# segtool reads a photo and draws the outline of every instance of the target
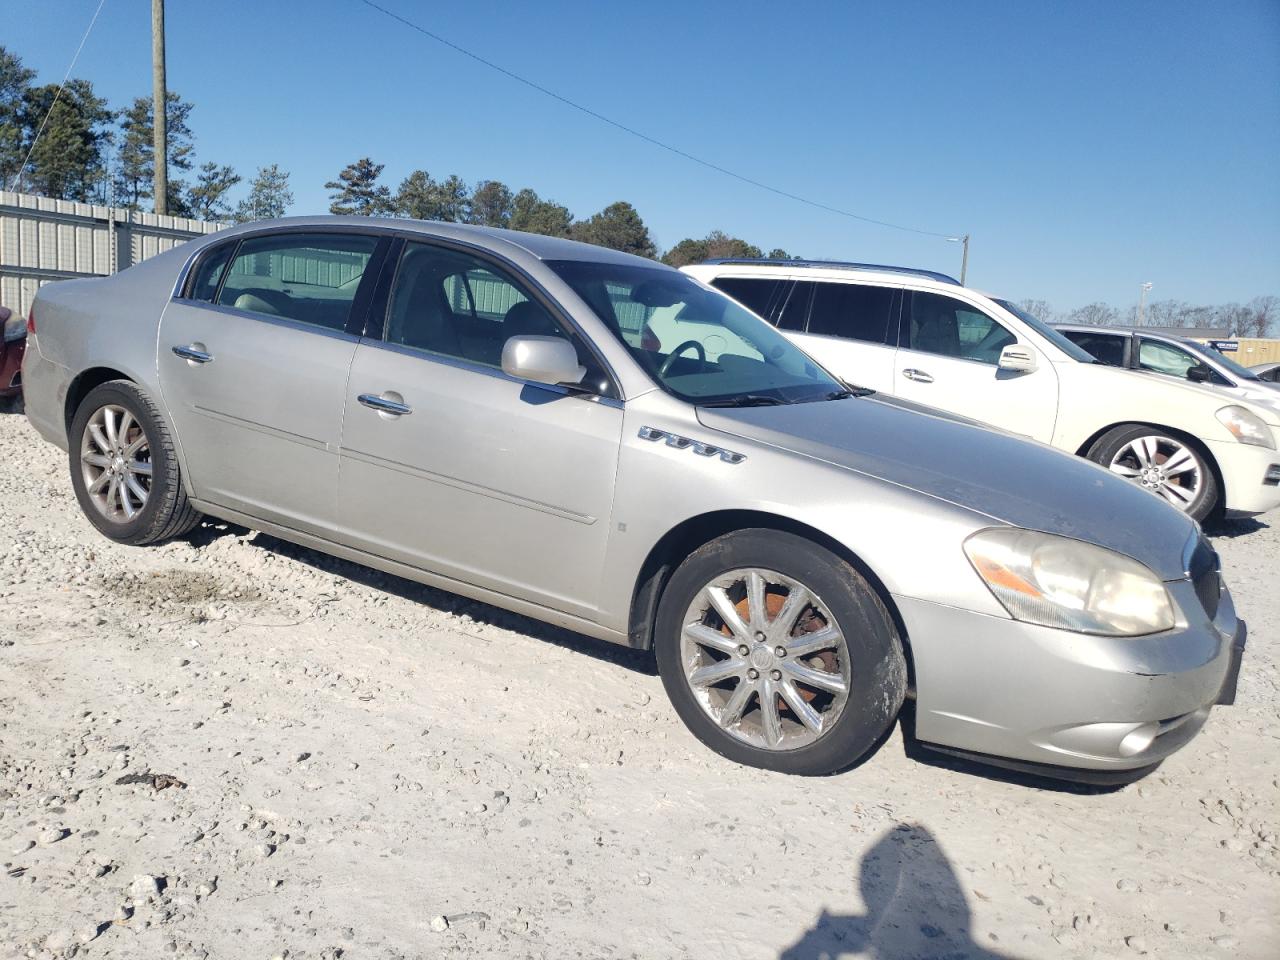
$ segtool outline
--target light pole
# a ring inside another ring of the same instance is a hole
[[[962,244],[963,249],[960,282],[962,286],[965,284],[967,269],[967,264],[969,253],[969,247],[970,235],[966,234],[961,237],[946,237],[947,242],[957,242]]]
[[[1147,293],[1150,291],[1153,285],[1151,282],[1143,282],[1140,286],[1140,301],[1138,315],[1138,325],[1141,326],[1145,325],[1145,301]]]

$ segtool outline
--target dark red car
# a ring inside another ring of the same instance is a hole
[[[0,327],[3,331],[3,335],[0,339],[0,398],[15,396],[21,392],[21,367],[26,344],[26,324],[23,318],[6,307],[0,306]]]

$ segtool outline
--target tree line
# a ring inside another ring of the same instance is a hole
[[[366,157],[350,164],[324,186],[331,191],[330,213],[345,215],[394,216],[475,224],[573,239],[659,260],[658,247],[635,206],[620,200],[583,219],[576,218],[565,205],[542,197],[531,187],[515,190],[499,180],[482,180],[471,188],[455,173],[438,180],[425,170],[414,170],[393,190],[379,181],[386,166]],[[761,248],[715,229],[702,239],[685,238],[661,255],[660,260],[676,267],[716,257],[757,259],[766,256]],[[772,258],[791,259],[786,251],[776,247],[767,254]]]
[[[1280,332],[1280,296],[1257,296],[1247,303],[1232,303],[1210,306],[1199,306],[1172,299],[1151,302],[1142,310],[1141,325],[1168,328],[1213,328],[1226,330],[1226,337],[1264,338]],[[1139,306],[1135,304],[1124,310],[1116,308],[1104,302],[1096,302],[1068,311],[1056,311],[1044,300],[1029,299],[1018,302],[1018,306],[1045,322],[1096,325],[1139,325]]]

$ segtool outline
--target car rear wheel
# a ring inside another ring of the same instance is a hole
[[[130,381],[112,381],[94,388],[82,401],[71,423],[69,450],[72,482],[83,513],[98,530],[113,540],[132,545],[147,545],[182,535],[197,525],[202,516],[191,506],[183,488],[173,444],[167,428],[151,400]]]
[[[660,675],[678,714],[698,739],[721,755],[744,764],[793,774],[822,775],[851,766],[873,748],[893,724],[906,694],[906,662],[893,622],[878,595],[855,569],[829,551],[801,537],[775,530],[757,529],[731,533],[700,548],[678,567],[664,590],[657,617],[655,646]]]
[[[1219,498],[1217,479],[1204,454],[1187,440],[1154,427],[1135,424],[1113,428],[1101,437],[1089,451],[1088,457],[1111,471],[1136,483],[1199,521],[1205,520],[1215,509]]]

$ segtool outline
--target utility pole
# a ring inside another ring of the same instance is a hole
[[[1138,326],[1145,326],[1145,301],[1147,293],[1149,292],[1153,285],[1151,282],[1143,282],[1141,285],[1140,301],[1138,315]]]
[[[960,284],[963,286],[966,280],[969,251],[970,235],[966,234],[960,237],[946,237],[947,242],[958,242],[962,244],[962,263],[960,279]]]
[[[164,0],[152,0],[153,113],[154,178],[153,183],[154,210],[157,215],[165,215],[167,210],[167,95],[165,49]]]

